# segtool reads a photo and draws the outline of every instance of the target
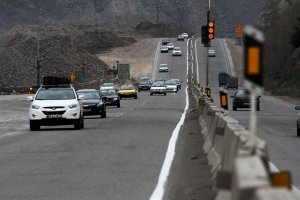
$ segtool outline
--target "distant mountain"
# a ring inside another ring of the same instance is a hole
[[[69,25],[94,24],[112,24],[117,28],[119,24],[134,27],[143,21],[148,21],[154,23],[176,23],[187,31],[200,34],[201,26],[206,23],[206,14],[208,7],[208,0],[116,0],[0,0],[0,32],[4,32],[16,25],[21,24],[56,24],[56,23]],[[233,27],[237,25],[242,25],[252,22],[258,14],[265,2],[264,0],[212,0],[212,18],[215,20],[218,27],[217,32],[219,36],[224,36],[231,35]]]
[[[275,93],[282,95],[291,95],[300,96],[300,12],[299,14],[300,6],[300,0],[269,0],[264,8],[258,23],[265,33],[265,70],[265,87]]]
[[[211,15],[211,19],[216,21],[216,35],[223,36],[234,36],[234,28],[238,26],[242,27],[246,25],[255,23],[258,19],[260,13],[262,9],[266,4],[266,0],[211,0],[212,4]]]

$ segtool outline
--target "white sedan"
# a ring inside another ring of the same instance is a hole
[[[168,65],[166,64],[160,64],[159,68],[159,72],[168,72]]]
[[[209,49],[208,52],[208,57],[215,57],[216,55],[216,54],[215,50],[211,49]]]
[[[155,81],[151,87],[150,90],[150,95],[152,96],[154,94],[161,94],[166,95],[167,93],[166,88],[164,82],[165,81]]]
[[[167,46],[169,50],[173,50],[175,46],[174,45],[173,43],[168,43]]]
[[[172,55],[175,56],[181,56],[182,54],[180,47],[174,47]]]
[[[167,53],[169,49],[168,48],[166,45],[163,45],[163,47],[162,45],[160,49],[161,53],[167,52],[165,53]]]
[[[166,88],[167,92],[173,92],[177,93],[178,89],[177,82],[176,81],[171,79],[172,80],[167,80],[165,83]]]
[[[188,33],[183,33],[181,34],[184,38],[188,38]]]

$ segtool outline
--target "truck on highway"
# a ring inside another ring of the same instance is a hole
[[[223,85],[227,86],[228,83],[230,79],[230,75],[228,73],[224,72],[220,72],[218,75],[218,77],[219,87]]]
[[[229,89],[238,89],[238,77],[230,77],[227,84],[226,88]]]

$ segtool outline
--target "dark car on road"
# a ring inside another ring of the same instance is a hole
[[[152,83],[150,79],[148,78],[143,78],[139,80],[138,83],[138,91],[140,92],[142,90],[150,90]]]
[[[162,45],[168,45],[166,44],[170,43],[170,39],[166,38],[162,39]]]
[[[120,98],[116,89],[100,89],[99,93],[103,100],[104,97],[105,103],[108,106],[117,106],[117,108],[120,108]]]
[[[233,98],[232,103],[233,110],[235,111],[239,108],[250,108],[251,106],[250,95],[248,90],[243,89],[239,89],[238,92],[237,90],[233,96],[230,96]],[[256,104],[256,110],[259,111],[260,109],[260,102],[259,97],[260,97],[259,95],[256,99],[255,106]]]
[[[99,115],[102,117],[100,118],[106,118],[106,107],[105,103],[97,90],[93,89],[82,89],[77,91],[78,96],[83,96],[82,104],[83,106],[83,112],[84,116]]]

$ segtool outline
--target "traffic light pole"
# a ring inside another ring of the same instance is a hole
[[[207,52],[206,50],[207,54],[206,56],[207,58],[206,73],[206,87],[208,87],[209,81],[209,71],[208,73],[209,68],[209,64],[208,51],[210,44],[209,46],[210,41],[208,39],[208,45],[206,46]],[[210,0],[209,1],[208,5],[207,18],[207,24],[209,23],[210,17]]]

